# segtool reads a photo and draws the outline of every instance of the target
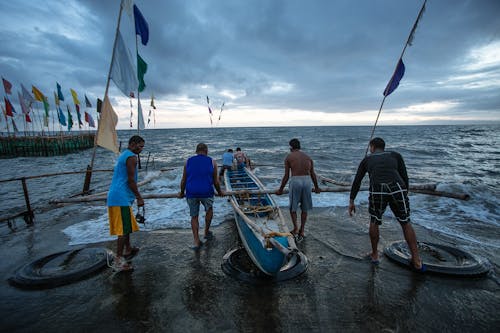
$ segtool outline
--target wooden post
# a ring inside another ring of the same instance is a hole
[[[29,225],[33,225],[34,219],[34,214],[32,210],[31,209],[28,191],[26,182],[26,178],[21,178],[23,189],[26,205],[27,211],[25,217],[25,222]]]

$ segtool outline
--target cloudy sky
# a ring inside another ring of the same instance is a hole
[[[214,126],[372,125],[383,98],[382,93],[391,76],[423,1],[416,0],[165,0],[135,0],[149,24],[150,36],[147,46],[139,45],[139,53],[148,64],[142,103],[147,122],[150,96],[154,93],[156,107],[156,128],[189,127],[211,127],[205,97],[210,96]],[[407,70],[397,90],[386,99],[379,124],[442,124],[500,122],[500,0],[429,0],[416,32],[413,45],[407,48],[403,59]],[[70,87],[93,101],[104,94],[120,4],[119,0],[55,1],[0,1],[0,75],[13,83],[15,93],[22,83],[27,87],[34,85],[51,98],[58,81],[68,97]],[[130,101],[111,82],[109,95],[119,118],[118,128],[128,128],[130,120]],[[135,51],[134,19],[123,13],[120,30],[133,55]],[[225,106],[219,122],[219,107],[224,101]],[[14,106],[18,108],[17,97],[11,96]]]

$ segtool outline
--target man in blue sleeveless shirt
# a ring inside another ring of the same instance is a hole
[[[233,151],[232,149],[228,149],[222,156],[222,165],[221,170],[219,175],[222,177],[224,176],[225,170],[231,170],[233,163],[234,156],[233,155]]]
[[[132,266],[127,261],[139,251],[139,248],[130,246],[130,233],[140,230],[132,211],[132,204],[136,198],[138,206],[144,206],[144,201],[141,196],[137,184],[138,173],[137,166],[137,155],[143,150],[145,142],[142,137],[135,135],[130,138],[128,147],[119,157],[116,163],[107,199],[110,230],[110,235],[117,235],[117,252],[114,260],[113,267],[115,271],[131,270]]]
[[[200,240],[199,235],[199,213],[200,203],[205,207],[205,223],[204,236],[207,240],[212,237],[212,233],[209,229],[213,215],[214,186],[219,196],[223,196],[218,177],[217,168],[217,162],[208,156],[208,149],[207,145],[203,143],[199,143],[196,148],[196,155],[189,158],[184,167],[180,188],[179,199],[185,196],[190,210],[191,224],[194,240],[193,250],[199,250],[203,244]]]

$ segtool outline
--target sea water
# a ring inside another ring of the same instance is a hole
[[[386,126],[377,128],[375,134],[386,141],[386,150],[393,150],[403,154],[411,184],[436,184],[439,191],[470,194],[469,201],[421,194],[411,194],[410,199],[413,222],[431,231],[486,250],[500,248],[500,210],[498,206],[500,195],[500,125],[466,125],[462,126]],[[351,183],[359,163],[364,158],[371,127],[354,126],[350,127],[277,127],[243,128],[169,129],[147,130],[141,133],[147,142],[141,156],[140,181],[151,179],[141,190],[142,194],[178,193],[185,160],[193,155],[197,144],[202,141],[208,145],[209,155],[220,163],[222,154],[229,148],[241,147],[256,166],[254,171],[268,189],[277,189],[284,171],[283,162],[289,150],[288,141],[293,138],[301,140],[302,150],[311,156],[317,174],[342,182]],[[90,162],[93,153],[92,149],[63,156],[30,158],[26,157],[0,160],[3,179],[71,171],[83,171]],[[58,209],[48,203],[52,199],[68,197],[83,190],[84,174],[70,174],[27,180],[32,206],[37,210]],[[146,224],[141,230],[153,230],[175,228],[190,228],[189,210],[184,199],[146,199]],[[76,222],[63,231],[68,235],[70,245],[92,243],[110,239],[108,230],[107,213],[104,201],[90,204],[76,204],[74,208],[98,217]],[[0,200],[5,204],[0,209],[0,217],[24,210],[25,202],[20,180],[1,183]],[[313,194],[314,207],[347,207],[350,193],[329,193]],[[217,225],[232,217],[232,210],[226,198],[216,198],[212,225]],[[117,157],[111,152],[98,147],[94,166],[95,170],[112,169]],[[107,191],[111,178],[111,172],[95,172],[92,177],[91,188],[95,193]],[[367,209],[367,192],[360,192],[356,200],[357,210]],[[136,131],[118,131],[123,150],[127,145],[128,139]],[[284,195],[274,197],[278,204],[286,209],[288,198]]]

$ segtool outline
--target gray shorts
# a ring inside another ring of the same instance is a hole
[[[205,207],[205,212],[212,208],[213,206],[214,198],[212,197],[208,197],[210,198],[187,198],[187,202],[189,207],[191,217],[194,217],[199,215],[199,211],[200,205],[201,204]]]
[[[307,212],[313,208],[312,201],[312,183],[311,178],[308,174],[307,176],[291,176],[289,186],[289,191],[290,211],[296,212],[300,203],[300,208],[302,212]]]

